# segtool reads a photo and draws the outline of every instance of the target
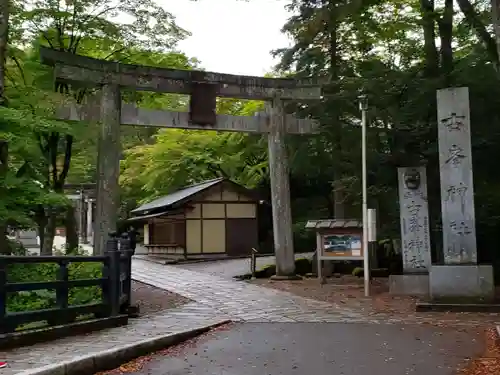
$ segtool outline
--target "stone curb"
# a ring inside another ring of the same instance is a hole
[[[217,323],[198,327],[164,335],[145,339],[134,343],[100,352],[77,357],[67,361],[23,371],[17,373],[14,375],[87,375],[116,368],[123,364],[136,358],[178,344],[207,332],[214,328],[232,322],[229,320],[224,320]]]

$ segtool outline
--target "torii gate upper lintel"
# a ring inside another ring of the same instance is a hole
[[[316,100],[321,98],[321,87],[313,85],[311,81],[233,75],[208,72],[158,68],[117,63],[85,57],[41,47],[42,63],[54,66],[55,80],[102,87],[99,105],[89,103],[83,106],[71,105],[59,108],[58,118],[69,120],[80,120],[101,121],[98,144],[98,162],[97,201],[94,237],[94,253],[101,254],[104,250],[108,233],[116,229],[118,206],[118,184],[121,149],[120,140],[120,125],[136,125],[191,129],[268,133],[268,139],[272,202],[274,243],[277,263],[276,276],[294,276],[295,269],[288,171],[288,159],[284,138],[287,133],[298,134],[316,133],[318,124],[312,120],[298,119],[284,112],[284,100]],[[120,87],[157,92],[187,94],[191,96],[189,113],[138,109],[134,105],[122,103]],[[215,111],[216,97],[227,97],[270,101],[265,113],[252,117],[217,115]]]

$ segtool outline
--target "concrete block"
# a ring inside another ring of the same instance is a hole
[[[403,275],[390,275],[389,280],[390,294],[395,295],[424,296],[425,297],[429,295],[429,274],[405,274]]]
[[[430,276],[429,280],[430,288],[430,296],[432,300],[448,299],[463,300],[465,303],[467,299],[471,300],[492,301],[494,298],[494,286],[493,267],[490,265],[432,265],[430,271]]]

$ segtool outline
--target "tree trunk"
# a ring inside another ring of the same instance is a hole
[[[442,17],[438,22],[441,45],[440,49],[441,61],[441,66],[445,79],[445,85],[447,86],[451,85],[450,76],[453,70],[453,50],[452,46],[453,30],[453,0],[445,0],[445,5]]]
[[[500,0],[491,0],[492,8],[492,19],[495,35],[496,46],[497,52],[497,56],[498,60],[494,63],[497,67],[497,71],[498,69],[500,72]]]
[[[57,218],[57,211],[53,208],[47,208],[47,224],[44,229],[43,241],[41,251],[41,255],[52,255],[53,253],[54,235],[55,237]]]
[[[7,101],[5,97],[5,69],[8,39],[9,7],[9,0],[0,0],[0,106],[7,106]],[[0,178],[5,178],[8,171],[8,143],[3,140],[0,143]],[[7,224],[4,219],[0,223],[0,254],[6,254],[10,253],[9,243],[7,237]]]
[[[76,213],[75,207],[71,204],[66,211],[66,218],[65,222],[66,232],[66,252],[73,252],[78,249],[79,241],[78,234],[77,230]]]
[[[479,14],[475,10],[473,6],[469,0],[456,0],[468,24],[475,30],[478,37],[484,45],[486,49],[488,55],[492,63],[498,66],[499,62],[499,57],[497,48],[498,46],[483,22]]]
[[[5,141],[0,141],[0,178],[5,178],[8,170],[8,143]],[[7,236],[7,227],[6,222],[2,220],[0,223],[0,254],[10,254],[10,249],[9,242]]]
[[[45,209],[40,204],[35,211],[34,221],[36,222],[37,226],[37,231],[39,239],[39,248],[41,254],[43,246],[45,236],[44,235],[45,228],[47,224],[47,219]]]
[[[73,138],[71,135],[65,135],[65,140],[64,161],[60,173],[58,167],[59,163],[58,160],[60,137],[60,133],[51,133],[42,135],[45,139],[47,152],[46,157],[50,166],[48,180],[54,191],[61,194],[64,193],[64,183],[69,172],[71,157]],[[58,215],[58,210],[51,207],[46,209],[47,220],[47,224],[44,231],[44,239],[41,250],[41,254],[46,255],[52,255],[55,232]]]
[[[9,26],[8,28],[9,18],[9,0],[0,0],[0,105],[6,106],[5,89],[5,69],[7,50]]]
[[[330,76],[330,85],[335,86],[337,85],[338,77],[338,52],[337,33],[338,29],[337,8],[337,1],[331,0],[328,3],[330,18],[327,26],[327,30],[329,37],[329,50],[330,66],[329,70]],[[344,208],[345,194],[344,187],[342,181],[344,174],[344,172],[339,164],[334,176],[335,180],[333,195],[334,203],[334,219],[343,219],[345,214],[345,206]],[[339,128],[337,140],[337,148],[341,160],[342,158],[342,130]],[[340,126],[339,116],[336,110],[333,120],[336,126]],[[338,92],[338,87],[333,88],[332,92]]]
[[[42,253],[45,237],[45,230],[47,223],[47,219],[44,215],[43,219],[39,220],[37,220],[37,230],[39,238],[40,243],[39,247],[40,253]]]
[[[439,58],[436,45],[436,39],[434,9],[434,0],[420,0],[420,9],[422,17],[422,23],[424,38],[424,50],[425,62],[424,60],[426,76],[431,77],[436,76],[439,68]]]
[[[325,196],[325,197],[327,204],[329,218],[333,218],[335,215],[335,202],[333,198],[332,200],[332,196],[333,195],[329,194]]]

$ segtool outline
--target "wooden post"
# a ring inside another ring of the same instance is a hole
[[[91,242],[92,241],[90,240],[94,238],[94,225],[93,220],[94,204],[92,199],[88,198],[87,197],[86,215],[87,213],[86,224],[86,229],[87,243]]]
[[[323,247],[322,238],[322,237],[318,230],[316,233],[316,247],[317,267],[317,277],[321,284],[323,284],[325,280],[323,278],[323,271],[322,267],[323,267],[322,257],[323,253],[322,248]]]
[[[78,226],[78,231],[81,243],[87,243],[87,230],[86,217],[87,219],[86,204],[85,195],[83,189],[80,192],[80,197],[78,211],[78,217],[79,215],[78,221],[79,225]]]
[[[105,253],[108,257],[108,268],[107,272],[108,280],[107,279],[108,284],[105,297],[105,303],[109,303],[108,310],[111,316],[115,316],[119,314],[120,306],[120,287],[121,281],[120,268],[121,254],[118,248],[118,239],[116,233],[110,233],[109,236],[106,240]]]
[[[68,289],[69,272],[68,268],[69,262],[65,260],[61,260],[59,263],[59,268],[57,274],[57,278],[60,283],[56,290],[56,300],[57,306],[61,311],[60,319],[48,320],[49,325],[67,324],[67,323],[71,322],[73,317],[69,316],[68,310],[69,288]]]
[[[256,249],[252,249],[251,251],[250,264],[251,280],[255,280],[256,278],[256,253],[257,253]]]
[[[122,303],[120,295],[120,310],[123,314],[127,312],[131,305],[131,280],[132,261],[133,251],[131,248],[131,244],[129,234],[125,233],[121,235],[120,244],[120,252],[122,256],[120,263],[120,283],[123,287],[123,293],[126,297],[126,300]],[[122,274],[125,274],[125,279],[122,285],[121,277]]]
[[[267,107],[267,111],[270,116],[270,120],[268,140],[268,149],[272,204],[273,228],[274,245],[276,258],[276,278],[283,278],[295,276],[295,265],[290,198],[288,156],[285,142],[286,130],[284,106],[283,102],[279,97],[275,97],[272,102],[272,105]]]
[[[103,85],[102,92],[100,112],[101,120],[98,144],[97,189],[97,203],[95,220],[94,247],[94,255],[102,255],[106,246],[106,241],[108,233],[116,231],[116,225],[118,206],[118,190],[119,166],[121,155],[120,135],[121,103],[121,96],[119,87],[115,85]]]

